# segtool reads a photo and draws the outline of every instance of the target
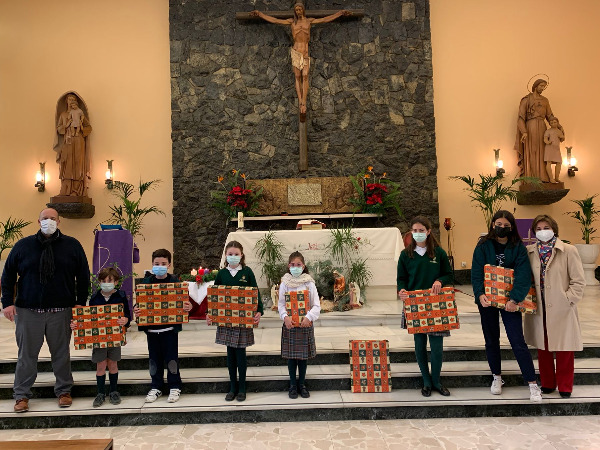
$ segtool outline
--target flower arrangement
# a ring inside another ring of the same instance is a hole
[[[236,169],[233,169],[224,176],[219,176],[216,183],[220,186],[218,190],[211,191],[211,196],[213,200],[212,205],[221,210],[230,218],[235,217],[240,211],[246,216],[252,216],[257,214],[258,210],[258,204],[262,196],[262,187],[255,190],[247,186],[248,179],[245,174]]]
[[[394,209],[400,217],[402,214],[398,200],[401,193],[399,188],[399,184],[388,179],[385,171],[379,178],[373,170],[373,166],[368,166],[366,170],[356,175],[350,177],[353,185],[358,195],[354,198],[348,199],[354,206],[355,212],[372,213],[383,215],[387,209]]]
[[[180,277],[181,281],[195,281],[198,285],[212,281],[215,279],[218,272],[218,270],[211,270],[207,268],[200,267],[197,269],[193,268],[190,272],[190,274],[182,274]]]

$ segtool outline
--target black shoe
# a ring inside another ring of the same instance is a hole
[[[103,405],[105,401],[105,394],[98,393],[96,397],[93,402],[93,407],[96,408],[97,408]]]
[[[555,392],[556,389],[554,388],[549,388],[541,387],[541,390],[543,394],[550,394],[554,392]]]
[[[431,396],[431,392],[432,388],[429,386],[424,386],[421,390],[421,394],[425,397],[429,397]]]
[[[245,401],[246,397],[246,393],[245,393],[242,392],[237,395],[237,400],[238,402],[242,402]]]
[[[570,398],[571,396],[571,392],[561,392],[559,391],[560,396],[563,398]]]
[[[228,392],[225,398],[225,401],[233,401],[235,398],[237,394],[234,392]]]
[[[434,391],[435,390],[441,394],[443,396],[450,396],[450,393],[448,389],[441,385],[438,387],[434,387]]]
[[[303,398],[308,398],[310,397],[310,393],[309,392],[304,385],[301,385],[300,388],[300,396]]]
[[[289,392],[288,395],[290,399],[296,399],[298,398],[298,394],[297,387],[294,385],[289,388]]]
[[[116,391],[112,391],[114,392],[110,392],[109,397],[110,403],[114,405],[117,405],[121,403],[121,399],[120,394]]]

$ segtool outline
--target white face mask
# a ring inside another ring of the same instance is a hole
[[[47,236],[49,236],[53,234],[57,229],[57,222],[52,219],[45,219],[40,221],[40,228],[43,234]]]
[[[554,231],[550,229],[551,230],[540,230],[536,231],[536,237],[539,241],[543,242],[547,242],[551,240],[554,236]]]

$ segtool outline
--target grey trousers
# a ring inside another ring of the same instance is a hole
[[[72,318],[72,310],[69,308],[63,311],[39,313],[29,309],[17,307],[15,319],[16,327],[15,335],[18,348],[18,360],[16,366],[14,382],[14,399],[32,398],[31,388],[37,377],[37,364],[40,350],[45,337],[50,351],[52,367],[56,380],[54,391],[57,397],[65,393],[70,393],[73,383],[70,360],[70,343],[71,337],[70,322]]]

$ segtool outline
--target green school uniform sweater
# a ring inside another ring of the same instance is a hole
[[[430,289],[435,281],[439,280],[443,287],[452,281],[452,271],[447,254],[440,246],[434,248],[435,255],[433,259],[426,254],[422,256],[413,251],[413,257],[410,258],[406,249],[402,251],[398,261],[397,272],[397,290],[405,289],[409,291],[418,290]]]
[[[237,272],[235,276],[231,275],[230,271],[226,268],[221,269],[217,274],[215,280],[215,285],[248,287],[256,287],[258,288],[255,276],[252,270],[247,266],[245,266]],[[257,311],[263,315],[264,313],[263,304],[261,300],[260,291],[258,293],[258,307]]]

